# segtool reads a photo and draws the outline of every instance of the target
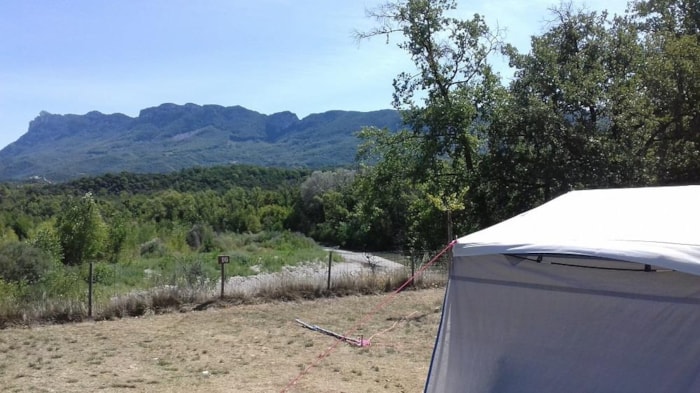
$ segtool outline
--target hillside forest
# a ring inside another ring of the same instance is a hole
[[[1,184],[0,192],[0,303],[71,295],[84,287],[86,261],[98,261],[97,279],[109,280],[108,272],[162,268],[177,260],[191,272],[209,274],[198,256],[240,250],[236,258],[247,267],[245,248],[275,243],[288,254],[320,244],[360,250],[391,250],[405,253],[439,249],[456,236],[484,228],[575,189],[693,184],[700,180],[700,5],[697,0],[632,0],[625,15],[609,15],[604,11],[580,10],[567,3],[554,7],[542,33],[532,37],[528,52],[519,52],[479,15],[466,19],[452,17],[458,5],[453,0],[402,0],[368,11],[377,28],[356,33],[358,40],[382,39],[405,50],[416,68],[398,74],[394,82],[394,106],[402,115],[405,127],[397,132],[374,128],[357,130],[360,141],[354,166],[319,171],[233,166],[188,169],[168,174],[109,174],[58,184]],[[492,69],[493,56],[506,56],[515,74],[507,80]],[[124,280],[125,289],[135,286]]]

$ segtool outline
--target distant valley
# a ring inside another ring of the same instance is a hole
[[[0,181],[22,181],[33,178],[40,178],[52,181],[64,181],[84,176],[123,172],[148,173],[166,173],[186,168],[233,164],[243,164],[270,167],[315,169],[347,165],[353,162],[359,141],[355,135],[362,127],[371,126],[397,131],[402,124],[399,112],[392,110],[382,110],[370,112],[332,111],[310,115],[302,119],[289,111],[266,115],[238,106],[163,104],[157,107],[144,109],[134,118],[121,114],[104,114],[95,111],[82,115],[60,115],[43,112],[30,123],[26,134],[0,151]]]

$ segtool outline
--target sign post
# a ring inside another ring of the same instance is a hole
[[[230,257],[227,255],[219,255],[218,258],[218,262],[221,268],[221,291],[220,298],[223,299],[224,297],[225,275],[225,265],[229,263],[230,263]]]

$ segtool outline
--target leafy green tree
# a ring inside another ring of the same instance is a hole
[[[356,158],[361,169],[353,187],[357,201],[356,212],[360,226],[358,235],[362,248],[375,249],[383,249],[400,248],[406,245],[411,235],[407,233],[408,223],[415,219],[407,213],[413,199],[418,197],[416,193],[416,181],[411,180],[419,176],[421,151],[419,138],[410,131],[406,130],[391,134],[387,129],[365,128],[359,134],[361,141]]]
[[[263,230],[268,231],[283,231],[285,228],[285,224],[291,213],[291,208],[274,204],[262,206],[259,210]]]
[[[647,111],[646,101],[638,99],[640,86],[639,68],[643,60],[635,29],[623,18],[609,19],[606,13],[576,11],[567,5],[551,11],[555,19],[546,32],[533,38],[529,53],[520,53],[508,45],[505,50],[516,73],[504,101],[499,106],[487,128],[484,159],[480,166],[480,183],[476,185],[476,192],[481,194],[484,216],[480,218],[481,225],[487,225],[526,210],[573,189],[602,187],[643,185],[649,182],[646,141],[649,135],[645,127],[639,127],[639,121]]]
[[[700,7],[697,0],[649,0],[641,1],[637,0],[630,3],[632,10],[635,14],[636,20],[641,23],[642,30],[647,32],[662,33],[670,33],[679,38],[687,36],[694,37],[700,41]]]
[[[125,213],[115,213],[111,218],[107,230],[107,235],[105,247],[110,263],[118,263],[120,255],[125,246],[128,234],[129,221]]]
[[[700,7],[697,0],[649,0],[632,2],[633,17],[640,31],[645,57],[645,64],[639,70],[642,80],[642,88],[638,91],[650,105],[650,115],[645,117],[644,127],[649,128],[651,134],[648,140],[648,145],[653,151],[655,173],[660,184],[684,184],[697,182],[700,178]]]
[[[259,216],[255,210],[251,206],[242,211],[243,215],[244,231],[251,233],[258,233],[262,231],[262,224]]]
[[[397,200],[373,198],[361,205],[369,221],[377,225],[381,218],[390,222],[385,226],[398,234],[391,243],[410,248],[436,247],[444,242],[453,221],[451,208],[441,212],[436,205],[430,202],[430,196],[455,195],[463,200],[456,202],[460,207],[474,204],[466,202],[474,197],[466,193],[481,181],[477,178],[485,131],[505,94],[498,75],[493,72],[487,58],[502,46],[499,33],[490,30],[483,18],[478,14],[469,19],[463,20],[451,16],[457,8],[456,0],[408,0],[388,3],[368,13],[378,21],[376,29],[356,34],[359,39],[400,34],[405,39],[397,45],[406,51],[415,64],[415,72],[403,72],[394,80],[394,107],[401,111],[408,130],[396,138],[381,136],[372,143],[379,148],[380,158],[376,168],[368,171],[363,190],[371,195],[371,188],[386,189],[385,184],[391,184],[405,191],[392,190],[389,195]],[[468,210],[460,208],[460,230],[475,226],[467,223]],[[405,176],[404,185],[399,181],[387,181],[386,176],[395,171],[398,177]],[[404,148],[395,148],[403,143]]]
[[[40,224],[36,229],[36,231],[28,242],[31,245],[41,250],[49,256],[55,263],[59,263],[62,259],[63,254],[58,234],[55,225],[55,221],[47,221]]]
[[[322,221],[323,211],[322,195],[330,191],[338,191],[343,189],[351,184],[355,176],[355,172],[350,170],[340,168],[333,171],[314,171],[300,186],[299,192],[300,192],[303,208],[310,217],[314,218],[316,222]]]
[[[346,245],[350,230],[348,227],[353,203],[350,187],[355,179],[356,173],[352,170],[340,168],[333,171],[315,171],[299,186],[299,198],[295,208],[296,213],[290,215],[301,230],[311,234],[320,241],[336,244]]]
[[[99,256],[103,250],[107,233],[107,229],[101,216],[100,211],[91,193],[87,193],[82,197],[74,199],[61,215],[56,218],[56,228],[63,253],[63,263],[67,265],[80,265]]]
[[[452,166],[453,188],[465,181],[464,173],[469,174],[474,170],[478,157],[478,135],[480,126],[487,121],[488,109],[493,99],[495,84],[491,83],[496,78],[488,63],[488,56],[496,51],[501,44],[498,34],[491,32],[484,19],[476,13],[471,19],[463,20],[447,15],[458,7],[455,0],[410,0],[388,3],[368,13],[378,21],[378,27],[368,32],[361,32],[356,35],[360,39],[400,33],[405,39],[397,45],[406,51],[413,61],[417,72],[402,72],[394,81],[394,107],[402,112],[405,122],[414,134],[421,137],[421,163],[424,168],[442,165],[444,158],[449,158]]]
[[[16,235],[18,236],[19,240],[25,240],[29,237],[29,233],[33,224],[31,221],[30,217],[24,214],[14,214],[11,219],[10,226]]]
[[[18,236],[15,233],[12,229],[13,228],[5,227],[4,225],[0,225],[0,244],[18,242],[19,240]]]
[[[349,225],[351,214],[347,202],[348,198],[346,193],[331,190],[321,194],[319,202],[322,206],[324,216],[323,220],[315,225],[311,233],[314,238],[325,243],[340,245],[342,247],[353,247],[353,235]]]

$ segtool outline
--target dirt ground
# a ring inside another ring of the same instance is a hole
[[[390,299],[391,295],[350,297],[303,302],[267,304],[210,309],[203,311],[109,321],[0,330],[0,387],[7,392],[241,392],[421,392],[426,377],[438,324],[444,288],[403,292]],[[372,346],[361,348],[338,342],[333,338],[301,327],[295,322],[296,318],[339,333],[344,333],[359,326],[352,336],[371,340]]]

